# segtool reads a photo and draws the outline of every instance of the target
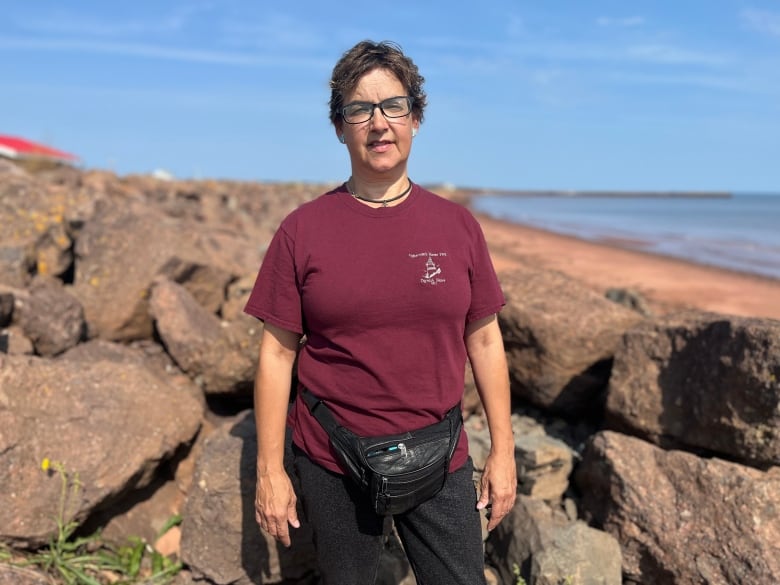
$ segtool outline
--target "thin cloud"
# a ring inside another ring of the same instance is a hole
[[[78,100],[81,104],[104,100],[121,107],[131,105],[133,110],[149,107],[156,108],[167,107],[179,110],[224,111],[227,106],[233,111],[240,110],[255,112],[270,108],[279,111],[297,114],[322,115],[322,106],[297,92],[271,91],[267,88],[254,92],[238,93],[210,87],[187,90],[128,87],[117,87],[77,84],[19,83],[4,86],[4,92],[8,94],[25,95],[25,94],[66,96]]]
[[[626,54],[629,58],[650,63],[678,65],[721,66],[733,64],[734,58],[725,54],[693,51],[669,45],[653,44],[637,45],[629,47]]]
[[[283,14],[272,14],[263,18],[262,22],[242,22],[231,20],[222,24],[220,32],[223,36],[223,42],[233,46],[260,47],[273,47],[277,49],[306,49],[317,48],[322,44],[319,32],[315,29],[308,26],[298,19]]]
[[[641,16],[635,16],[616,18],[603,16],[596,19],[597,25],[604,27],[610,27],[631,28],[641,26],[645,24],[645,19]]]
[[[118,43],[98,41],[87,41],[68,39],[47,39],[0,37],[0,49],[17,49],[59,52],[73,52],[97,54],[107,54],[156,60],[164,60],[195,63],[251,67],[309,67],[320,68],[327,65],[322,59],[281,57],[277,55],[207,50],[186,49],[141,43]]]
[[[509,37],[520,37],[527,34],[527,27],[525,21],[522,17],[515,15],[510,15],[507,20],[506,26],[506,30]]]
[[[742,11],[741,18],[744,24],[750,29],[757,31],[761,33],[780,38],[780,13],[768,11],[752,10]]]
[[[214,4],[207,2],[200,2],[178,7],[174,12],[151,19],[130,19],[126,20],[118,19],[107,20],[94,17],[68,13],[61,10],[33,20],[30,19],[16,22],[17,27],[21,30],[30,32],[71,36],[104,38],[109,37],[123,37],[150,34],[155,35],[177,33],[183,31],[195,15],[212,10]]]
[[[176,32],[182,29],[183,25],[182,19],[174,17],[153,21],[145,21],[135,20],[111,22],[90,18],[76,18],[63,15],[54,15],[49,18],[21,23],[20,28],[29,32],[86,37],[112,37],[135,36],[141,34],[158,34]]]
[[[541,69],[539,70],[535,70],[531,75],[531,79],[534,84],[538,86],[545,86],[550,85],[562,77],[561,71],[557,69]]]
[[[605,78],[622,83],[662,86],[685,86],[745,94],[766,95],[778,95],[778,88],[759,84],[750,79],[736,75],[732,76],[722,75],[723,76],[656,74],[646,74],[634,72],[615,72],[605,75]]]
[[[605,63],[628,62],[658,65],[720,67],[733,65],[736,57],[726,53],[699,51],[674,45],[662,44],[635,44],[596,42],[550,42],[542,40],[525,39],[521,42],[482,42],[456,38],[436,37],[423,40],[419,44],[436,53],[432,56],[446,56],[449,62],[468,67],[474,66],[479,67],[491,62],[500,68],[508,60],[537,59],[544,62],[605,64]]]

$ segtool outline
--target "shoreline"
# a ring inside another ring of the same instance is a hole
[[[780,319],[780,280],[766,276],[703,264],[680,258],[620,246],[620,241],[591,241],[497,218],[476,211],[465,202],[478,220],[485,234],[497,272],[510,270],[521,263],[562,272],[601,293],[612,287],[633,289],[643,295],[657,313],[663,313],[689,308],[736,316]]]
[[[661,197],[637,192],[636,196],[618,197],[599,197],[589,202],[590,197],[575,195],[569,197],[536,195],[526,197],[514,195],[502,197],[492,194],[485,198],[468,194],[463,199],[472,210],[512,222],[590,241],[609,244],[613,241],[617,246],[686,260],[695,264],[708,265],[733,271],[780,279],[780,240],[775,224],[769,219],[780,212],[780,196],[736,195],[720,202],[715,192],[697,197],[679,195],[660,202]]]

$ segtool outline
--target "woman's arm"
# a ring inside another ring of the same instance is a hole
[[[257,457],[256,518],[261,528],[288,547],[291,543],[288,524],[296,528],[300,526],[296,510],[296,497],[289,477],[284,468],[284,449],[286,421],[293,367],[300,339],[298,334],[266,323],[261,338],[259,360],[254,389],[254,401],[258,448]]]
[[[477,507],[483,510],[490,502],[491,508],[488,527],[491,531],[512,508],[515,502],[517,482],[514,441],[511,422],[510,392],[508,370],[501,332],[495,315],[486,318],[467,324],[464,338],[476,385],[486,414],[491,440],[491,448],[481,480],[481,492]]]

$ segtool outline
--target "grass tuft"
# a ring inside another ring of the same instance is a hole
[[[41,464],[41,469],[49,475],[59,474],[61,485],[56,515],[57,530],[46,547],[34,552],[20,553],[0,546],[0,562],[20,567],[35,566],[43,570],[59,583],[67,585],[168,585],[183,567],[179,561],[162,555],[141,538],[131,537],[125,544],[118,546],[102,541],[99,532],[86,537],[74,537],[79,524],[76,520],[67,520],[70,510],[83,486],[77,473],[68,473],[62,463],[45,458]],[[160,536],[180,523],[181,516],[172,516],[160,532]]]

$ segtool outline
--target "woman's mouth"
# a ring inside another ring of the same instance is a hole
[[[375,141],[368,143],[368,149],[375,152],[385,152],[391,147],[393,143],[389,141]]]

